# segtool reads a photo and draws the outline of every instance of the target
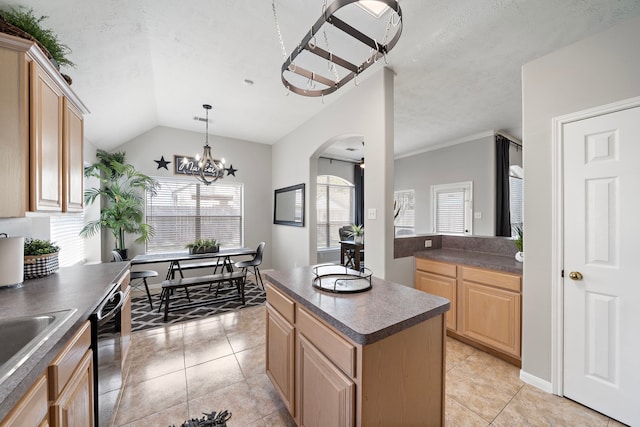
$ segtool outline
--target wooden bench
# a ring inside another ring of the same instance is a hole
[[[229,265],[233,265],[232,259],[226,260],[226,258],[218,258],[200,262],[180,264],[172,264],[170,268],[170,273],[171,279],[175,279],[175,273],[178,272],[181,278],[184,278],[182,271],[194,269],[209,268],[213,268],[213,273],[216,274],[218,273],[218,269],[221,268],[224,270],[225,266]]]
[[[224,302],[236,299],[239,299],[244,306],[245,302],[244,287],[246,273],[243,271],[236,271],[232,272],[226,272],[203,276],[166,280],[162,282],[161,305],[164,303],[164,321],[168,321],[168,314],[170,310],[171,295],[175,289],[182,288],[186,290],[190,287],[196,286],[217,284],[215,297],[209,300],[185,303],[173,306],[171,309],[178,310],[206,305],[211,303]],[[238,292],[238,296],[230,296],[219,298],[217,297],[219,285],[226,282],[235,285]]]

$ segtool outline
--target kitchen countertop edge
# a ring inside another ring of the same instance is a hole
[[[4,419],[34,383],[46,370],[48,366],[68,341],[89,318],[100,302],[106,297],[111,285],[121,277],[131,267],[129,262],[77,266],[62,268],[52,275],[42,278],[25,281],[23,288],[13,289],[14,299],[20,299],[19,292],[26,287],[48,286],[47,283],[51,281],[62,281],[60,276],[79,268],[88,268],[96,271],[96,279],[108,279],[103,286],[98,286],[92,293],[96,301],[79,303],[69,302],[69,306],[65,308],[55,307],[51,310],[44,311],[38,308],[17,313],[21,306],[14,307],[13,312],[7,316],[3,311],[3,317],[24,316],[41,313],[66,310],[75,308],[76,310],[25,362],[0,385],[0,420]],[[108,273],[99,274],[103,269],[93,266],[106,266],[110,266],[106,269]],[[2,301],[3,310],[11,301],[9,296],[9,300]],[[37,304],[32,305],[36,307],[41,307]],[[73,305],[82,305],[77,308]],[[118,273],[113,275],[113,271]]]
[[[522,275],[523,271],[523,263],[516,261],[514,257],[471,251],[452,249],[431,249],[417,252],[413,255],[417,258],[428,259],[457,264],[462,264],[470,266]]]
[[[307,284],[286,284],[287,278],[286,271],[270,271],[264,273],[268,280],[275,286],[318,317],[356,343],[360,345],[369,345],[446,312],[450,309],[450,301],[444,298],[418,291],[412,288],[373,277],[373,287],[382,287],[387,292],[397,292],[402,295],[402,299],[381,301],[370,300],[367,304],[373,306],[379,305],[381,311],[385,316],[366,318],[369,324],[374,327],[369,331],[359,331],[345,318],[340,319],[323,307],[323,299],[326,306],[331,304],[332,299],[366,298],[372,290],[365,292],[353,294],[335,294],[327,293],[314,289],[311,285],[311,267],[300,267],[291,271],[300,270],[309,280]],[[393,311],[400,317],[390,318],[389,311],[384,309],[387,303],[400,307],[404,307],[409,314],[405,315],[398,310]],[[310,300],[309,296],[321,295],[319,302]],[[412,297],[405,296],[407,291]],[[416,303],[425,305],[417,307]]]

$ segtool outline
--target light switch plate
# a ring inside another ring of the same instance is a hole
[[[369,208],[368,211],[368,218],[369,220],[373,220],[377,219],[377,209],[375,208]]]

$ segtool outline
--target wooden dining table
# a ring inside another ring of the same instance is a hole
[[[217,252],[198,254],[190,254],[186,251],[136,255],[131,261],[131,265],[137,265],[155,263],[169,263],[168,270],[166,276],[166,280],[171,280],[177,270],[183,278],[180,261],[194,261],[212,259],[217,258],[222,260],[222,268],[230,272],[233,272],[233,265],[231,261],[231,257],[246,256],[252,256],[256,253],[255,249],[241,247],[243,248],[231,248],[221,249]]]
[[[353,249],[353,269],[359,271],[360,271],[361,255],[364,250],[364,243],[357,243],[353,240],[340,240],[340,263],[346,266],[349,262],[348,251]],[[346,256],[346,262],[345,259],[345,255]]]

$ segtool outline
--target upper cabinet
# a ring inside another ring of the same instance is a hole
[[[83,115],[89,112],[57,71],[33,42],[0,33],[0,72],[3,76],[0,82],[0,217],[22,217],[27,211],[42,212],[62,212],[83,211]]]

